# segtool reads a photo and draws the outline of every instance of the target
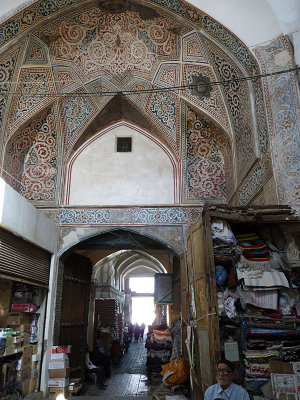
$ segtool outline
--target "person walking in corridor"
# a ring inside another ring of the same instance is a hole
[[[134,333],[135,341],[137,344],[139,339],[140,333],[140,328],[138,324],[136,323],[134,327]]]
[[[143,341],[144,332],[145,328],[145,324],[143,322],[140,327],[140,339],[142,343]]]
[[[245,389],[238,385],[233,382],[234,365],[229,361],[225,359],[222,359],[218,362],[216,371],[217,375],[217,383],[209,387],[206,391],[204,396],[204,400],[250,400],[249,396]]]

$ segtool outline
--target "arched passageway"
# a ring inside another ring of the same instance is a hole
[[[59,291],[63,294],[57,298],[57,308],[56,321],[57,331],[54,338],[54,342],[71,344],[74,349],[70,355],[71,376],[83,377],[85,368],[85,354],[84,350],[87,343],[91,350],[96,347],[96,341],[102,340],[103,350],[107,356],[111,356],[111,345],[116,338],[123,347],[127,330],[126,326],[132,319],[132,298],[137,297],[141,303],[144,296],[155,296],[147,286],[144,292],[138,293],[130,289],[130,278],[146,278],[164,275],[172,277],[175,269],[178,276],[179,258],[175,251],[167,244],[148,236],[140,234],[132,230],[115,229],[87,239],[78,243],[62,255],[60,265]],[[129,380],[126,385],[133,380],[138,380],[131,394],[142,394],[148,396],[150,388],[143,383],[147,377],[145,344],[132,340],[127,354],[125,354],[119,367],[114,366],[114,373],[109,382],[114,387],[119,387],[119,392],[114,391],[109,394],[116,397],[130,394],[127,390],[122,392],[119,386],[114,380]],[[171,321],[180,314],[180,303],[167,300],[172,304],[156,304],[155,317],[151,323],[158,326],[167,320]],[[176,298],[181,297],[178,292]],[[171,290],[173,290],[171,278]]]

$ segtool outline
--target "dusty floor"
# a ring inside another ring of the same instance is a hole
[[[129,349],[128,353],[124,355],[120,365],[116,367],[112,367],[112,373],[111,378],[105,380],[105,384],[108,386],[106,390],[97,390],[94,385],[90,383],[84,396],[78,396],[74,397],[74,400],[95,400],[95,396],[104,400],[129,400],[133,399],[138,400],[144,400],[153,399],[152,394],[157,387],[148,381],[146,365],[146,354],[145,343],[131,343]]]

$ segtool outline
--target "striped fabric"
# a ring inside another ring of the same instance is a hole
[[[245,286],[256,287],[265,287],[269,288],[274,287],[289,287],[289,284],[283,272],[277,270],[269,271],[262,271],[264,272],[258,271],[261,276],[258,278],[249,277],[249,274],[245,270],[241,271],[242,270],[237,269],[237,276],[239,280],[243,279]],[[251,275],[253,272],[251,270]]]
[[[243,250],[243,255],[247,260],[254,261],[267,261],[269,258],[270,252],[268,247],[264,240],[255,233],[248,233],[246,234],[236,235],[236,237],[238,244]]]
[[[240,290],[239,294],[240,296],[240,300],[243,307],[245,307],[245,304],[251,304],[257,307],[268,309],[277,310],[278,308],[278,291],[276,290],[256,291],[244,290]]]

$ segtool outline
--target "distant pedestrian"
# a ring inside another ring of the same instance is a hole
[[[140,327],[140,339],[142,343],[143,341],[144,332],[145,328],[145,324],[143,322]]]
[[[135,341],[137,344],[139,339],[140,333],[140,328],[138,324],[136,323],[134,327],[134,333]]]
[[[130,322],[129,321],[128,328],[128,339],[131,343],[133,335],[134,331],[134,325]]]

